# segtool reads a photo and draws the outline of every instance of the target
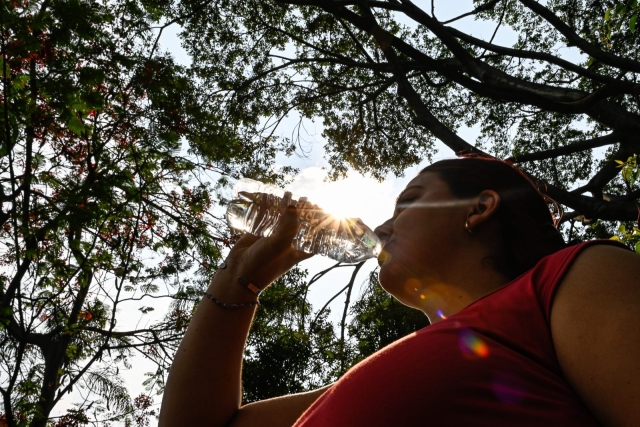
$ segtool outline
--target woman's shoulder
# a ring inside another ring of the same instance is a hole
[[[562,279],[553,301],[550,323],[553,341],[560,366],[570,384],[604,425],[640,425],[640,407],[636,404],[640,397],[640,366],[637,362],[640,358],[640,333],[638,311],[640,304],[640,255],[619,246],[600,244],[588,244],[581,248]]]
[[[614,248],[614,253],[620,253],[622,252],[633,253],[627,246],[616,240],[598,239],[593,240],[581,241],[575,241],[575,243],[571,243],[563,249],[548,256],[548,258],[559,257],[571,258],[571,263],[573,263],[575,258],[582,257],[585,252],[591,253],[603,251],[611,253],[611,248]]]
[[[633,264],[640,262],[640,256],[621,243],[610,240],[594,240],[581,243],[567,248],[563,251],[570,260],[569,264],[561,282],[562,287],[578,285],[582,287],[591,284],[596,286],[604,280],[608,281],[613,275],[623,278],[632,279]]]
[[[600,240],[584,242],[577,245],[563,250],[564,254],[558,254],[564,263],[553,297],[551,308],[551,319],[553,323],[553,314],[558,315],[559,310],[563,310],[586,303],[590,300],[601,298],[608,300],[626,292],[632,294],[640,291],[640,255],[633,252],[627,247],[616,241]]]

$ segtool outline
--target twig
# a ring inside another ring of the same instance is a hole
[[[341,376],[344,372],[345,364],[344,350],[345,344],[344,334],[345,336],[346,318],[350,302],[351,295],[356,276],[361,268],[364,264],[364,260],[357,265],[352,274],[349,284],[347,285],[348,291],[345,300],[345,305],[341,322],[341,336],[340,340],[341,344],[340,372]]]
[[[447,21],[443,22],[443,24],[447,24],[451,23],[468,16],[476,14],[482,11],[488,10],[494,7],[500,0],[492,0],[482,5],[477,7],[477,8],[470,12],[461,15],[457,17]]]
[[[332,301],[334,300],[341,294],[349,287],[349,283],[337,293],[330,299],[326,302],[324,306],[319,310],[314,319],[310,324],[309,329],[311,332],[316,323],[320,316]]]
[[[598,46],[591,43],[579,35],[569,26],[565,23],[552,11],[542,4],[535,0],[520,0],[520,2],[536,14],[546,20],[568,40],[569,44],[575,46],[585,53],[602,62],[620,69],[629,71],[640,72],[640,62],[604,51]]]

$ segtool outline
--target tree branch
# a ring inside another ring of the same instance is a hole
[[[451,27],[445,28],[454,36],[466,42],[493,52],[506,56],[517,58],[530,59],[542,61],[558,66],[575,73],[583,77],[604,83],[619,84],[619,81],[611,77],[599,74],[579,66],[563,59],[547,53],[509,48],[493,44],[477,38]]]
[[[618,202],[633,201],[637,201],[640,197],[640,189],[639,189],[632,192],[622,196],[607,194],[603,194],[603,200],[610,202]]]
[[[334,300],[341,294],[346,290],[348,289],[349,285],[348,283],[345,287],[344,287],[327,301],[324,305],[317,313],[315,317],[311,323],[310,321],[309,330],[313,332],[313,328],[315,325],[320,316],[332,301]]]
[[[378,1],[372,0],[367,3],[372,7],[388,10],[391,10],[404,12],[403,6],[397,3],[389,1]],[[341,1],[339,0],[333,2],[337,5],[344,6],[354,5],[358,2],[351,0],[343,0]]]
[[[269,74],[286,68],[293,65],[304,63],[333,64],[339,64],[351,67],[364,68],[375,70],[386,71],[388,72],[390,68],[388,64],[364,63],[353,61],[348,59],[336,58],[300,58],[294,59],[282,57],[275,55],[271,56],[286,60],[289,62],[271,68],[260,73],[242,82],[235,90],[240,91],[247,87],[252,83],[261,79]]]
[[[543,18],[567,38],[570,46],[573,45],[594,58],[606,64],[625,70],[636,72],[640,72],[640,62],[627,58],[623,58],[605,51],[581,37],[570,27],[559,18],[549,9],[540,3],[534,0],[518,0],[524,5],[535,13]]]
[[[345,340],[346,318],[348,311],[352,292],[356,277],[359,271],[364,264],[364,261],[357,264],[351,276],[351,278],[347,286],[347,290],[348,289],[344,304],[345,304],[341,321],[341,336],[340,340],[341,344],[341,352],[342,354],[340,360],[340,374],[342,375],[345,371],[345,365],[344,367],[345,359],[344,354]]]
[[[373,92],[369,94],[366,98],[358,103],[359,106],[365,105],[370,102],[374,101],[384,92],[392,86],[395,82],[395,78],[391,78],[387,80],[387,82],[383,84],[377,89]]]
[[[406,73],[399,63],[397,55],[393,50],[387,39],[388,33],[381,29],[370,10],[367,6],[367,2],[363,2],[362,9],[366,19],[371,30],[388,62],[394,66],[393,72],[398,83],[398,94],[406,99],[408,103],[416,114],[415,123],[424,126],[428,129],[439,139],[457,153],[483,153],[465,141],[436,118],[425,105],[420,96],[409,82]]]
[[[565,146],[553,149],[529,153],[517,156],[509,157],[507,161],[515,163],[521,163],[542,160],[570,154],[612,144],[619,142],[619,135],[614,132],[608,135],[572,143]]]
[[[639,214],[639,205],[633,202],[610,202],[603,200],[599,200],[586,196],[573,193],[559,188],[549,184],[545,184],[540,190],[557,202],[574,210],[577,216],[583,215],[593,220],[597,219],[615,221],[637,221]]]
[[[497,99],[502,99],[510,101],[535,105],[541,108],[570,113],[577,113],[584,112],[573,106],[561,103],[568,103],[582,99],[587,95],[584,91],[572,89],[562,89],[547,85],[530,82],[512,76],[473,57],[449,32],[447,28],[431,17],[421,9],[408,0],[401,0],[408,7],[405,13],[412,19],[428,28],[460,61],[466,72],[477,80],[479,84],[467,82],[463,85],[479,94]]]
[[[338,20],[338,21],[347,33],[351,39],[368,61],[368,62],[372,64],[376,64],[376,62],[369,54],[364,47],[360,42],[355,35],[348,26],[348,25],[345,24],[344,20]]]
[[[446,21],[443,22],[444,25],[451,23],[468,16],[474,15],[480,12],[489,10],[494,8],[495,6],[500,0],[491,0],[486,3],[477,7],[477,8],[470,12],[465,13],[457,17],[450,20]]]
[[[154,43],[150,51],[148,58],[150,59],[153,55],[157,47],[162,34],[165,29],[174,24],[179,23],[184,20],[192,17],[202,10],[202,8],[212,2],[209,0],[207,0],[196,6],[192,12],[179,16],[167,22],[159,27],[159,31]]]
[[[85,365],[75,377],[69,379],[69,384],[66,385],[65,388],[59,391],[58,392],[53,401],[53,406],[58,403],[62,396],[71,391],[73,387],[77,382],[87,371],[93,364],[97,359],[102,357],[102,354],[108,342],[107,339],[94,354],[93,356]]]
[[[452,51],[461,67],[452,67],[451,59],[445,63],[437,61],[390,33],[377,26],[372,27],[371,22],[345,8],[336,8],[329,2],[323,2],[307,0],[277,0],[280,2],[290,4],[302,4],[318,6],[337,16],[341,17],[376,38],[381,48],[392,46],[400,52],[425,65],[427,69],[443,74],[462,86],[480,95],[500,100],[529,104],[548,110],[569,113],[584,113],[586,109],[558,102],[570,102],[582,99],[589,94],[581,90],[560,88],[526,81],[509,75],[472,57],[442,25],[408,1],[403,1],[407,6],[405,13],[417,22],[426,26]],[[465,73],[476,78],[468,78]]]
[[[181,336],[177,335],[176,336],[168,338],[157,339],[153,341],[128,344],[119,345],[111,346],[106,347],[106,350],[129,349],[129,348],[133,349],[139,347],[147,346],[151,344],[159,344],[177,341],[181,339]]]
[[[79,327],[78,330],[84,331],[88,331],[97,333],[102,336],[109,338],[113,338],[132,337],[144,333],[150,333],[153,334],[159,331],[154,329],[142,329],[130,331],[122,331],[122,332],[106,330],[100,328],[92,327]]]
[[[358,28],[374,36],[382,48],[391,47],[433,70],[448,77],[465,88],[479,95],[498,100],[532,105],[542,109],[569,114],[587,114],[593,119],[614,129],[621,127],[632,128],[640,131],[638,124],[639,116],[622,108],[618,104],[603,100],[593,103],[573,105],[569,103],[585,99],[589,94],[581,90],[566,88],[560,88],[543,84],[529,82],[522,79],[513,77],[472,57],[455,39],[446,28],[407,0],[403,0],[405,14],[431,30],[459,59],[461,67],[452,67],[450,62],[446,64],[440,63],[402,40],[377,26],[372,26],[370,21],[344,7],[337,7],[331,2],[323,2],[316,0],[276,0],[281,3],[310,5],[319,7],[351,23]],[[465,71],[476,78],[475,80],[464,75]]]
[[[632,94],[640,92],[640,84],[636,84],[631,82],[620,82],[618,83],[608,84],[588,94],[582,98],[574,101],[564,102],[559,103],[572,106],[589,108],[597,103],[610,97],[625,94]]]
[[[616,160],[626,161],[630,156],[634,154],[634,150],[627,143],[622,143],[620,147],[616,153],[612,155],[602,168],[596,173],[586,185],[576,190],[572,191],[572,193],[581,194],[588,191],[592,193],[594,197],[602,198],[602,192],[605,186],[614,178],[619,174],[621,170],[616,162]]]

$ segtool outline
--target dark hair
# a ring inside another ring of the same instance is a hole
[[[447,183],[452,193],[458,198],[473,198],[486,189],[495,190],[501,196],[501,203],[494,218],[499,225],[503,251],[497,258],[491,257],[495,269],[513,279],[530,269],[542,258],[567,246],[561,234],[556,228],[556,222],[549,208],[548,202],[535,185],[523,172],[506,162],[492,158],[475,156],[439,161],[423,169],[420,173],[437,173],[440,178]]]

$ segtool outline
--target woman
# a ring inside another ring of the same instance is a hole
[[[340,381],[319,390],[262,401],[242,406],[240,377],[243,349],[257,297],[250,289],[263,289],[307,255],[290,248],[299,220],[295,207],[287,207],[277,231],[267,239],[244,234],[229,254],[226,268],[218,271],[197,310],[176,355],[166,386],[159,425],[246,426],[336,426],[475,425],[640,426],[640,304],[640,257],[620,245],[606,241],[589,242],[566,248],[542,197],[522,173],[503,162],[477,158],[440,161],[426,168],[401,192],[392,218],[375,230],[383,243],[379,275],[381,286],[401,302],[424,312],[433,324],[393,344],[352,368]],[[233,303],[246,303],[236,309],[224,306]]]

